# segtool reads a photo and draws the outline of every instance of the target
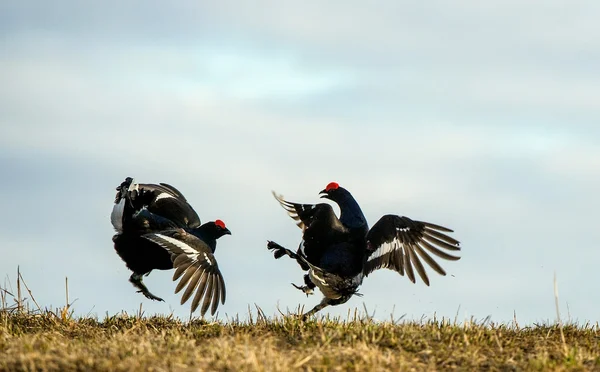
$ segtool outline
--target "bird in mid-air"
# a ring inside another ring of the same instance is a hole
[[[212,316],[216,312],[219,302],[224,304],[226,296],[225,284],[214,254],[217,240],[222,236],[231,233],[223,221],[217,220],[202,224],[197,214],[180,191],[174,187],[165,183],[153,184],[139,184],[129,177],[118,186],[110,221],[117,233],[112,238],[117,253],[133,273],[129,280],[142,293],[149,299],[164,301],[149,291],[142,281],[144,275],[148,276],[153,269],[165,270],[174,269],[173,281],[180,279],[175,290],[175,294],[186,288],[180,300],[183,305],[195,292],[190,311],[195,311],[202,300],[201,312],[203,316],[210,307]]]
[[[455,261],[461,258],[446,251],[460,251],[459,242],[445,233],[454,232],[446,227],[426,222],[413,220],[407,217],[389,214],[382,217],[370,229],[361,209],[350,192],[335,182],[331,182],[320,192],[321,198],[327,198],[337,203],[340,209],[340,217],[336,216],[331,205],[326,203],[312,204],[302,204],[290,202],[273,192],[274,196],[302,230],[302,240],[296,253],[272,241],[268,241],[267,248],[273,251],[276,259],[286,255],[296,260],[303,270],[308,272],[304,277],[304,286],[293,285],[308,295],[318,286],[324,297],[320,303],[303,315],[304,319],[329,305],[337,305],[345,303],[354,295],[360,295],[357,291],[364,278],[377,269],[386,268],[407,276],[414,284],[416,272],[425,284],[429,286],[429,280],[423,262],[441,275],[446,275],[445,271],[434,259],[431,254],[443,259]]]

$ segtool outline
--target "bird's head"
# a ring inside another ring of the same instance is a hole
[[[327,198],[337,203],[340,208],[340,214],[339,221],[345,226],[351,228],[360,228],[361,230],[368,229],[366,219],[359,205],[350,192],[335,182],[330,182],[325,189],[320,192],[321,198]],[[368,231],[364,231],[365,235]]]
[[[229,229],[228,229],[223,221],[219,219],[218,219],[213,222],[210,222],[205,225],[207,225],[207,229],[210,230],[211,235],[212,235],[217,239],[223,236],[224,235],[231,235],[231,233]]]
[[[340,187],[338,183],[336,182],[330,182],[323,190],[319,192],[320,197],[329,199],[333,201],[339,201],[342,196],[347,192],[344,188]]]
[[[215,252],[217,239],[225,235],[231,235],[230,231],[222,220],[216,220],[214,221],[206,222],[199,227],[191,230],[190,232],[208,245],[211,249],[213,253]]]

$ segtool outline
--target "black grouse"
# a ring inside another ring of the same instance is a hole
[[[174,281],[181,278],[175,290],[175,294],[187,286],[181,299],[182,305],[196,292],[192,301],[191,312],[195,311],[203,298],[201,310],[202,317],[210,307],[213,316],[220,302],[224,304],[226,295],[225,284],[214,255],[217,239],[224,235],[231,233],[220,219],[202,224],[197,214],[183,195],[174,187],[165,183],[155,184],[137,184],[129,177],[116,188],[117,192],[111,217],[111,222],[116,231],[113,240],[115,250],[133,273],[129,280],[142,293],[149,299],[164,301],[149,291],[142,281],[142,275],[148,275],[153,269],[166,270],[175,268]]]
[[[312,315],[329,305],[338,305],[346,302],[354,295],[360,295],[357,291],[364,278],[377,269],[386,268],[407,276],[414,284],[416,271],[425,284],[429,286],[429,280],[422,261],[428,264],[433,270],[442,275],[446,274],[443,268],[432,258],[430,253],[446,260],[457,260],[461,259],[442,250],[460,251],[459,242],[445,234],[454,231],[441,226],[396,215],[385,215],[369,229],[367,221],[354,197],[345,189],[333,181],[318,194],[335,202],[340,206],[340,218],[336,216],[331,205],[326,203],[312,204],[302,204],[290,202],[273,192],[273,195],[303,231],[303,238],[296,253],[272,241],[268,241],[268,249],[273,250],[276,259],[286,255],[297,260],[302,269],[309,272],[304,277],[304,286],[293,285],[308,295],[318,286],[324,296],[323,300],[311,310],[304,314],[304,318]]]

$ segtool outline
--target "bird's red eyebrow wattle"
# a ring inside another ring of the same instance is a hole
[[[226,227],[225,223],[221,220],[220,221],[219,219],[215,221],[215,224],[220,227],[220,228],[225,229]]]
[[[331,182],[326,186],[325,190],[327,191],[334,190],[339,188],[339,184],[335,182]]]

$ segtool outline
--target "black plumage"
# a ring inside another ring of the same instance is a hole
[[[317,286],[324,295],[323,301],[303,316],[309,316],[329,305],[343,304],[355,295],[364,278],[377,269],[388,268],[408,277],[414,284],[416,280],[415,271],[426,285],[430,284],[423,262],[441,275],[447,274],[430,254],[448,260],[457,260],[461,258],[445,251],[460,251],[459,242],[446,234],[454,231],[441,226],[396,215],[385,215],[369,229],[366,219],[354,197],[346,190],[333,181],[320,193],[322,198],[327,198],[337,203],[340,208],[340,218],[336,216],[331,205],[325,203],[313,204],[302,204],[290,202],[273,193],[275,197],[303,231],[303,238],[298,250],[294,252],[274,242],[268,241],[268,249],[273,250],[275,259],[287,255],[296,260],[304,271],[308,271],[304,278],[304,285],[295,287],[309,295]]]
[[[231,233],[220,219],[202,224],[197,214],[182,194],[175,188],[167,184],[138,184],[128,177],[117,189],[114,206],[111,215],[111,222],[116,231],[113,240],[115,250],[133,273],[130,278],[130,282],[149,299],[162,301],[162,299],[152,294],[143,283],[142,276],[147,275],[154,269],[165,270],[176,269],[172,280],[180,280],[175,291],[177,293],[186,287],[180,303],[184,303],[195,293],[191,308],[192,313],[202,303],[200,314],[204,315],[210,307],[213,316],[220,302],[224,304],[226,295],[224,280],[214,256],[217,238]]]

